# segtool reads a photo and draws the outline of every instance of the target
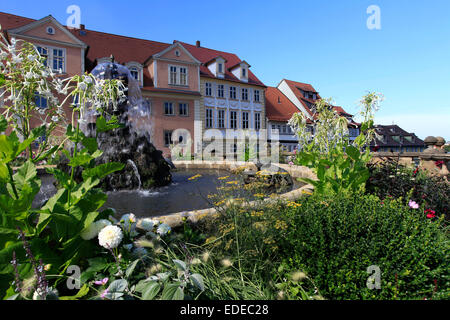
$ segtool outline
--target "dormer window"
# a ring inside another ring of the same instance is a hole
[[[126,65],[129,70],[132,77],[134,79],[138,82],[141,87],[143,86],[143,68],[141,64],[137,62],[128,62]]]
[[[132,76],[135,80],[139,81],[139,70],[135,67],[134,67],[130,69],[130,72]]]
[[[225,65],[226,61],[222,56],[218,56],[206,63],[206,65],[211,73],[216,77],[220,78],[224,78],[225,74]]]
[[[250,66],[247,62],[243,61],[229,69],[233,74],[233,75],[241,81],[244,82],[248,82],[248,69]]]

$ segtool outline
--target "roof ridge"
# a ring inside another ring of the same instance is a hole
[[[171,45],[170,43],[157,41],[140,38],[127,36],[123,35],[115,34],[107,32],[100,31],[88,29],[84,29],[84,31],[93,32],[118,37],[131,39],[144,41],[149,42],[162,44],[167,45]],[[70,29],[68,28],[71,32],[74,31],[78,31],[82,29]],[[63,26],[65,27],[67,28],[67,26]]]
[[[238,55],[235,53],[224,51],[222,51],[206,47],[202,46],[198,47],[196,45],[181,41],[179,41],[175,40],[178,42],[182,44],[182,45],[186,44],[193,47],[200,49],[204,49],[212,51],[219,53],[231,54],[236,56],[236,57],[240,59]],[[242,59],[241,61],[243,61]]]

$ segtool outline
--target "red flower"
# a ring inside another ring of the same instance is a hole
[[[435,165],[440,168],[441,168],[444,163],[444,161],[440,160],[439,160],[435,162]]]
[[[426,217],[430,219],[433,218],[435,218],[436,215],[434,210],[428,209],[424,211],[427,215]]]

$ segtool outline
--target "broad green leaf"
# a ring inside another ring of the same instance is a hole
[[[179,292],[178,290],[180,287],[180,283],[175,283],[173,284],[167,284],[164,288],[162,293],[161,300],[174,300],[174,297],[178,297],[179,296]],[[183,296],[184,298],[184,293]]]
[[[125,275],[127,278],[130,277],[130,276],[133,272],[137,265],[140,260],[138,259],[136,260],[135,260],[128,266],[126,270]]]
[[[82,174],[84,179],[88,177],[93,177],[101,179],[105,177],[114,172],[122,170],[124,168],[124,164],[116,162],[108,162],[110,163],[101,164],[93,168],[89,169],[85,169]]]
[[[172,300],[184,300],[184,293],[182,288],[180,287],[178,287],[175,292],[172,298]]]
[[[161,287],[161,285],[157,282],[151,281],[153,282],[149,282],[143,289],[142,292],[143,292],[142,296],[142,300],[150,300],[154,299],[159,292]]]
[[[186,271],[186,263],[182,261],[177,259],[173,259],[172,261],[173,261],[177,268],[181,270]]]
[[[85,154],[78,154],[74,157],[71,158],[69,163],[67,164],[72,167],[76,167],[84,165],[90,162],[94,157],[88,154],[84,153]]]
[[[204,291],[205,290],[203,278],[200,274],[196,273],[190,276],[190,280],[191,280],[194,286],[195,286],[202,291]]]
[[[116,280],[111,283],[108,288],[108,292],[113,293],[117,293],[124,292],[126,289],[128,285],[128,282],[124,279],[118,279],[120,280]]]
[[[23,185],[27,183],[36,178],[37,174],[36,168],[34,164],[29,160],[28,161],[24,163],[21,167],[18,168],[17,173],[13,176],[15,184],[18,189],[22,189]]]
[[[83,146],[87,148],[88,152],[92,154],[93,153],[98,149],[98,146],[96,138],[93,137],[89,138],[87,137],[82,140],[82,142]]]
[[[346,154],[350,156],[353,160],[357,161],[360,157],[360,153],[358,149],[353,146],[350,145],[346,147]]]

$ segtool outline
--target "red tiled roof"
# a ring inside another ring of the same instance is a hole
[[[203,47],[197,47],[197,46],[182,42],[180,42],[194,57],[202,63],[200,67],[200,75],[206,77],[217,78],[209,70],[204,64],[209,62],[218,56],[222,56],[226,60],[225,65],[225,76],[224,80],[239,82],[242,82],[231,73],[228,69],[242,62],[242,60],[236,55],[232,53],[224,52]],[[248,71],[248,84],[256,85],[261,86],[265,86],[249,69]]]
[[[282,79],[285,81],[292,91],[297,98],[302,104],[305,108],[309,114],[310,116],[314,116],[312,112],[305,101],[307,101],[310,103],[314,104],[317,100],[321,98],[318,93],[313,87],[312,85],[285,79]],[[316,100],[314,100],[305,98],[300,90],[311,92],[317,94]]]
[[[265,92],[266,112],[266,116],[269,120],[274,121],[288,121],[292,116],[295,113],[301,112],[278,88],[274,87],[267,87]],[[277,102],[280,101],[280,103]]]
[[[333,106],[333,108],[337,111],[340,116],[348,116],[352,117],[353,115],[350,114],[345,111],[342,107],[338,106]]]
[[[1,12],[0,13],[0,24],[2,28],[3,32],[4,31],[8,29],[14,29],[36,21],[35,19],[32,19],[19,16],[7,13]]]

